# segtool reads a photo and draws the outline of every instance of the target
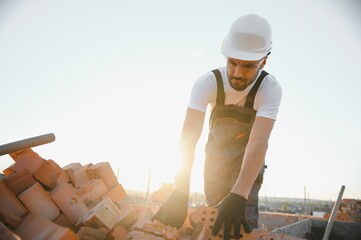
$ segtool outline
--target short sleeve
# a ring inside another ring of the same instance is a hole
[[[257,115],[255,116],[260,116],[277,120],[277,117],[282,97],[282,90],[281,86],[277,81],[272,75],[268,75],[264,80],[261,86],[261,87],[257,93],[255,100],[255,110],[257,111]]]
[[[216,82],[214,74],[212,72],[208,72],[196,80],[192,88],[190,99],[187,107],[204,112],[206,112],[208,104],[215,101],[216,95]]]

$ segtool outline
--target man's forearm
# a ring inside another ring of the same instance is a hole
[[[196,147],[185,149],[185,147],[182,147],[182,155],[181,164],[176,174],[175,181],[175,190],[179,191],[188,196],[189,196],[190,188],[190,179],[193,165],[195,148]]]
[[[180,166],[177,172],[175,179],[175,190],[179,191],[189,196],[190,188],[190,178],[194,159],[195,151],[197,143],[202,131],[205,113],[194,109],[188,108],[182,131],[180,142],[181,160]]]
[[[265,141],[257,141],[259,142],[252,143],[248,145],[245,153],[243,161],[241,170],[237,180],[234,186],[231,191],[232,192],[238,194],[247,199],[252,187],[252,186],[256,179],[264,163],[266,152],[269,144]]]

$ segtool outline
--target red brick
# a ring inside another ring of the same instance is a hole
[[[34,174],[39,167],[40,167],[42,163],[46,159],[41,158],[38,154],[31,149],[25,149],[27,150],[23,150],[10,154],[15,161],[15,163],[9,167],[12,171],[19,172],[25,169],[29,171],[30,174]]]
[[[16,172],[13,170],[12,171],[12,166],[15,164],[13,164],[7,168],[3,170],[4,175],[6,176],[10,176]]]
[[[64,214],[60,214],[60,215],[57,219],[56,218],[53,222],[60,226],[68,228],[74,231],[75,228],[74,227],[70,221],[66,217]]]
[[[36,181],[30,173],[25,169],[23,170],[15,173],[3,179],[3,180],[9,189],[13,191],[16,195],[20,193],[35,183]]]
[[[121,207],[120,210],[121,212],[117,219],[116,225],[118,226],[122,226],[126,228],[127,228],[136,222],[141,212],[140,210],[135,210],[131,204],[129,203],[127,203],[127,204]]]
[[[120,214],[120,211],[109,198],[106,198],[98,204],[80,219],[76,227],[77,228],[84,226],[94,228],[105,228],[109,231],[113,228]]]
[[[108,190],[104,183],[102,179],[92,179],[85,185],[81,187],[76,187],[76,193],[81,197],[85,204],[89,204],[94,202],[99,199],[105,194],[109,191]]]
[[[57,177],[57,182],[55,183],[59,184],[62,183],[66,183],[70,182],[70,180],[68,176],[64,170],[64,169],[59,166],[56,162],[50,159],[47,161],[50,162],[53,166],[54,168],[58,169],[59,172],[60,170],[60,174],[58,178]]]
[[[13,232],[9,229],[1,222],[0,223],[0,239],[5,240],[21,240],[20,237]]]
[[[57,240],[78,240],[77,235],[73,231],[68,228],[62,227],[54,223],[39,215],[33,214],[28,214],[24,219],[20,226],[14,230],[23,240],[32,239]]]
[[[106,239],[109,240],[128,240],[128,230],[125,228],[121,226],[115,226],[107,235]]]
[[[0,221],[4,223],[13,228],[17,227],[21,222],[22,221],[21,217],[15,215],[10,212],[10,211],[5,208],[1,206],[0,207]]]
[[[102,196],[102,199],[106,199],[104,198],[109,197],[113,202],[117,202],[122,200],[127,196],[125,191],[122,185],[120,184],[116,184],[115,186],[110,189],[107,193]]]
[[[37,180],[46,186],[51,189],[55,187],[57,183],[57,180],[61,173],[61,171],[55,165],[50,162],[45,160],[46,161],[43,161],[41,165],[38,169],[33,175]]]
[[[89,178],[92,179],[102,179],[107,187],[109,189],[110,189],[115,186],[118,182],[116,177],[109,163],[110,162],[101,162],[87,168],[86,172]]]
[[[73,231],[68,228],[66,228],[58,226],[50,235],[48,235],[46,239],[49,240],[78,240],[78,238],[74,231]]]
[[[71,163],[67,165],[63,167],[63,168],[67,174],[72,184],[76,187],[80,187],[86,185],[89,181],[89,179],[85,171],[80,163]]]
[[[47,219],[51,221],[55,220],[60,214],[59,208],[56,205],[49,196],[47,192],[43,189],[39,183],[35,183],[30,187],[26,190],[19,194],[18,197],[31,213],[40,215]]]
[[[0,182],[0,194],[1,198],[0,205],[2,209],[6,209],[14,215],[20,217],[21,217],[25,216],[28,212],[28,211],[24,206],[18,199],[12,191],[8,188],[6,186],[1,180]]]
[[[88,209],[84,202],[83,201],[76,193],[74,188],[71,184],[67,183],[61,183],[63,184],[58,184],[50,193],[51,197],[64,214],[74,226],[75,226],[79,219],[86,213],[87,213]]]
[[[47,239],[47,238],[51,233],[55,231],[58,226],[54,223],[39,215],[30,213],[26,215],[19,227],[15,228],[15,233],[19,235],[22,239],[26,240],[27,239]]]
[[[77,233],[78,238],[82,240],[104,240],[106,239],[106,235],[108,230],[104,229],[97,229],[89,227],[81,227]]]

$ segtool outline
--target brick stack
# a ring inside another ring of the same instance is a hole
[[[97,229],[104,228],[101,232],[106,236],[116,224],[121,213],[119,209],[114,203],[123,200],[126,196],[126,192],[118,181],[108,162],[104,162],[82,166],[80,163],[71,163],[61,168],[54,160],[45,160],[31,149],[27,149],[9,154],[15,162],[3,171],[6,177],[0,181],[0,239],[84,239],[81,232],[87,232],[83,228]],[[90,239],[94,239],[92,234]]]
[[[212,236],[211,231],[218,214],[217,209],[213,208],[202,207],[194,210],[190,210],[184,225],[179,230],[173,227],[164,225],[157,220],[151,221],[155,211],[149,207],[129,203],[125,200],[126,192],[118,181],[108,162],[102,162],[95,164],[82,165],[78,163],[71,163],[61,168],[54,160],[45,160],[31,149],[26,149],[10,154],[15,162],[2,172],[7,176],[0,181],[0,239],[9,240],[21,239],[26,240],[38,239],[51,240],[157,240],[217,240],[222,239],[222,229],[218,236]],[[254,230],[251,234],[244,233],[244,239],[278,239],[276,235],[263,231]],[[296,239],[285,236],[279,239]]]

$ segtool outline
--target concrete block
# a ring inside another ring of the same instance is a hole
[[[41,186],[37,181],[36,183],[18,195],[18,197],[21,201],[31,213],[40,215],[51,221],[55,220],[60,214],[60,210],[59,209],[49,196],[48,194]]]
[[[104,194],[101,198],[104,199],[108,197],[114,202],[118,202],[124,199],[127,195],[122,185],[118,183],[119,184],[117,184],[111,188],[108,192]]]
[[[50,192],[50,196],[70,222],[75,226],[76,224],[83,215],[87,213],[88,209],[87,207],[81,198],[77,195],[75,190],[73,186],[71,184],[67,183],[61,183],[63,184],[59,184]]]
[[[87,168],[86,172],[89,178],[92,179],[103,179],[104,182],[108,189],[112,189],[118,182],[116,177],[109,163],[110,162],[101,162]]]
[[[63,167],[63,168],[67,174],[72,184],[76,187],[80,187],[86,185],[89,181],[89,179],[85,171],[80,163],[71,163],[67,165]]]
[[[108,192],[108,189],[104,183],[102,179],[93,179],[84,185],[80,187],[76,187],[75,189],[77,194],[84,202],[87,205],[99,199],[103,196]]]
[[[16,194],[16,195],[20,193],[35,183],[36,181],[30,173],[25,169],[23,170],[15,173],[3,179],[4,182],[10,190]]]
[[[107,198],[103,200],[93,208],[80,219],[76,225],[76,228],[83,226],[89,227],[97,229],[98,228],[105,228],[109,231],[113,228],[119,215],[120,215],[120,211],[115,205],[109,198]]]
[[[1,197],[0,206],[2,209],[6,209],[14,215],[20,217],[21,217],[25,216],[28,212],[28,211],[15,195],[9,188],[7,188],[5,184],[1,181],[0,182],[0,195]]]

